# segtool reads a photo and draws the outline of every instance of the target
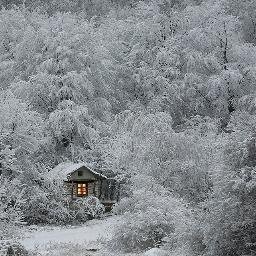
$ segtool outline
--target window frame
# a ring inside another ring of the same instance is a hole
[[[88,183],[86,182],[77,182],[76,185],[76,196],[79,197],[84,197],[88,196]],[[86,185],[84,186],[78,186],[80,185]],[[79,192],[79,188],[80,190],[82,192]]]

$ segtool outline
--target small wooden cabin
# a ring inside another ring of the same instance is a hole
[[[65,187],[66,195],[71,197],[71,199],[75,199],[90,196],[94,196],[98,198],[107,208],[111,208],[116,201],[109,197],[110,196],[106,197],[106,194],[109,194],[107,190],[112,186],[108,186],[110,185],[112,180],[107,178],[106,176],[100,173],[95,171],[84,163],[79,163],[65,162],[67,163],[62,163],[58,165],[51,171],[47,174],[54,180],[62,180]]]

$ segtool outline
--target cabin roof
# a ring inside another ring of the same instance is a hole
[[[68,176],[82,167],[84,167],[95,176],[100,179],[106,179],[108,178],[104,175],[93,170],[85,163],[78,163],[68,162],[64,162],[59,164],[50,171],[47,174],[48,177],[54,179],[61,179],[65,181],[68,181]]]

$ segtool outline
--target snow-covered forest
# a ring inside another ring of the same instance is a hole
[[[24,255],[54,255],[37,253],[17,242],[30,230],[57,228],[65,229],[68,225],[84,225],[101,222],[91,218],[104,218],[102,225],[111,229],[111,236],[100,241],[102,250],[86,252],[78,246],[64,246],[57,256],[100,255],[205,256],[256,256],[256,0],[23,0],[1,0],[0,19],[0,250],[5,251],[4,243],[16,243]],[[86,199],[73,201],[65,195],[63,184],[52,179],[48,174],[54,167],[66,161],[86,163],[106,176],[111,175],[119,185],[120,200],[115,204],[111,213],[103,217],[101,202],[92,203]],[[16,255],[14,251],[9,247],[6,255]]]

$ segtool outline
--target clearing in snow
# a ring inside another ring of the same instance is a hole
[[[77,256],[96,255],[98,251],[102,249],[102,243],[111,237],[113,225],[118,221],[118,217],[115,216],[99,220],[93,220],[81,226],[60,227],[50,228],[45,228],[42,230],[33,231],[27,234],[25,238],[21,239],[20,242],[28,251],[33,251],[35,255],[60,256],[60,255],[65,256],[72,255]]]

